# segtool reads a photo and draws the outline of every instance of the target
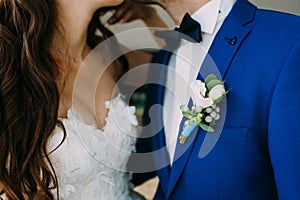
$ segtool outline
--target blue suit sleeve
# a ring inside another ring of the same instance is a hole
[[[300,199],[300,41],[297,42],[291,50],[278,79],[271,102],[269,115],[268,132],[269,151],[274,173],[279,199],[285,200],[296,199]]]

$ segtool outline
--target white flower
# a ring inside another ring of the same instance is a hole
[[[214,103],[212,99],[210,98],[205,98],[200,95],[199,94],[198,99],[196,96],[196,99],[193,99],[193,102],[197,105],[203,108],[205,108],[209,107]]]
[[[199,80],[196,80],[194,81],[190,84],[190,86],[192,90],[192,91],[199,92],[200,92],[200,93],[204,98],[207,90],[205,86],[205,83],[204,83]]]
[[[209,123],[212,121],[212,117],[210,116],[206,116],[205,121]]]
[[[202,82],[198,80],[196,80],[190,84],[190,86],[192,90],[192,99],[194,104],[203,108],[203,109],[208,107],[212,105],[213,105],[213,100],[210,98],[206,98],[204,97],[206,92],[205,84]]]
[[[202,107],[198,105],[196,105],[196,107],[195,111],[198,113],[200,113],[202,111]]]
[[[205,111],[205,112],[210,113],[212,112],[212,108],[207,108]]]
[[[225,91],[224,86],[219,84],[220,85],[217,85],[210,90],[208,96],[213,100],[215,100],[219,98],[224,94],[225,94]]]
[[[217,114],[215,111],[212,111],[210,114],[211,117],[214,118],[218,115]]]

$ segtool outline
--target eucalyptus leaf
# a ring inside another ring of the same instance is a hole
[[[221,102],[224,96],[223,94],[222,96],[221,96],[213,101],[215,102],[213,103],[217,104]]]
[[[209,74],[205,79],[205,84],[209,84],[207,83],[211,81],[211,80],[215,80],[218,78],[213,74]]]
[[[181,111],[185,112],[189,111],[189,108],[185,105],[181,105],[180,108]]]
[[[214,120],[209,124],[211,128],[212,127],[216,124],[216,121]]]
[[[192,118],[194,116],[189,112],[182,112],[183,116],[187,117],[188,118]]]
[[[199,117],[195,117],[194,120],[195,124],[199,125],[201,122],[203,120]]]
[[[204,130],[208,132],[214,132],[214,129],[211,127],[205,124],[201,123],[198,125]]]
[[[209,91],[214,87],[217,85],[224,85],[222,81],[214,79],[214,80],[209,81],[207,84],[207,88]]]

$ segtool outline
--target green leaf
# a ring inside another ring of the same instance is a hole
[[[229,91],[226,92],[221,96],[213,101],[215,102],[213,103],[217,104],[221,102],[228,92]]]
[[[213,101],[215,102],[213,103],[217,104],[221,102],[224,96],[223,94],[222,96],[221,96]]]
[[[217,77],[213,74],[209,74],[205,79],[205,84],[209,84],[207,83],[212,80],[217,80]]]
[[[211,127],[205,124],[201,123],[198,125],[204,130],[208,132],[214,132],[214,129]]]
[[[209,91],[214,87],[217,85],[224,85],[222,81],[216,79],[209,81],[207,84],[207,88]]]
[[[194,120],[195,124],[199,125],[201,122],[203,120],[199,117],[195,117]]]
[[[211,123],[210,121],[210,125],[209,123],[210,127],[213,127],[216,123],[216,121],[214,119]]]
[[[188,118],[192,118],[194,116],[189,112],[182,112],[183,116],[187,117]]]
[[[222,95],[226,96],[227,94],[228,93],[229,93],[231,89],[229,89],[229,90],[225,92],[226,93]]]
[[[182,112],[185,108],[187,110],[183,112],[185,112],[189,111],[189,108],[185,105],[180,105],[180,109]]]

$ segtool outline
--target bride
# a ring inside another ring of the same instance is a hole
[[[94,105],[89,105],[84,94],[74,95],[75,87],[79,72],[83,63],[90,64],[84,60],[95,46],[107,38],[112,34],[99,22],[100,8],[114,6],[121,4],[123,0],[57,0],[53,1],[45,0],[0,0],[0,114],[0,199],[90,199],[138,199],[142,198],[130,190],[129,175],[126,171],[126,164],[135,141],[136,128],[137,124],[133,107],[129,107],[118,92],[113,92],[117,80],[128,68],[126,57],[122,56],[110,64],[106,70],[105,61],[106,55],[100,53],[92,59],[92,63],[97,63],[97,69],[103,72],[95,88]],[[142,54],[134,57],[149,63],[150,56]],[[83,69],[83,74],[91,75],[95,72]],[[106,54],[111,48],[107,45]],[[99,34],[95,34],[97,29]],[[140,62],[135,59],[135,63]]]

